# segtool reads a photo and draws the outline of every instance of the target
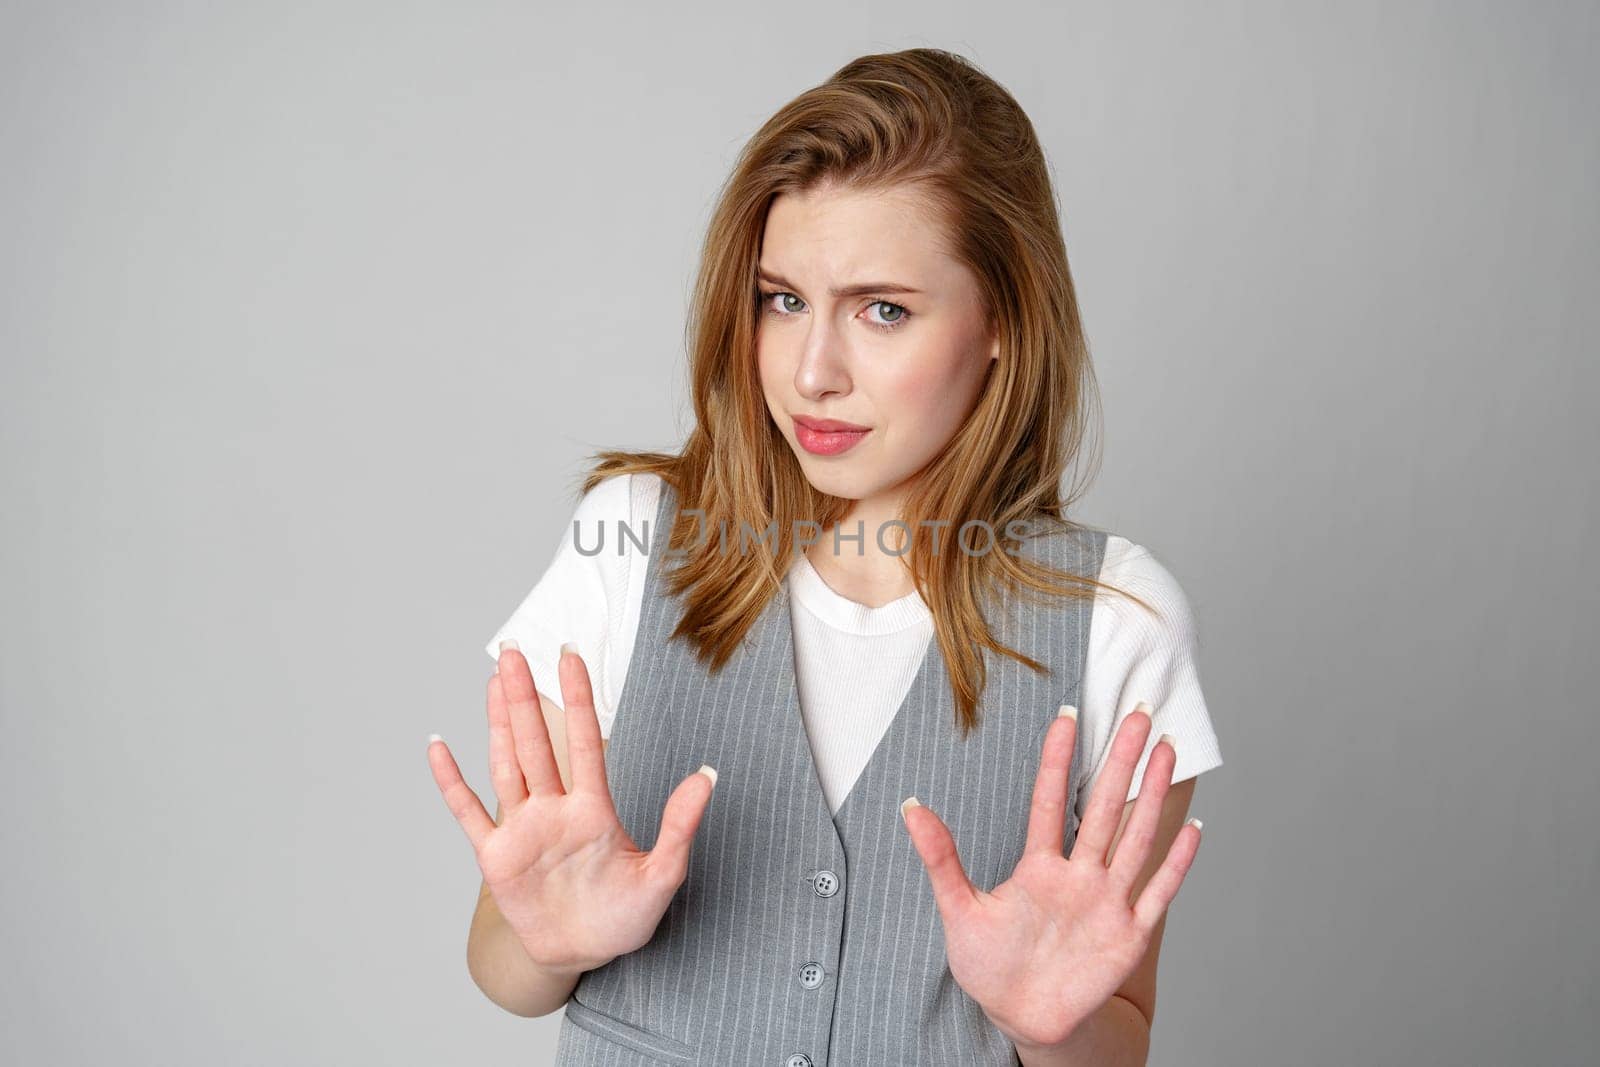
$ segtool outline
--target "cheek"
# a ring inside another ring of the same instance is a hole
[[[941,358],[899,368],[883,377],[876,391],[891,418],[903,424],[901,429],[912,430],[920,435],[936,433],[959,425],[966,413],[963,403],[967,389],[959,359]]]
[[[764,395],[770,399],[780,394],[776,387],[787,374],[790,378],[793,374],[782,366],[782,360],[774,346],[762,344],[758,336],[756,347],[756,357],[758,381]]]

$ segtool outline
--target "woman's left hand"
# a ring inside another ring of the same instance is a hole
[[[1181,828],[1163,862],[1134,902],[1129,899],[1136,879],[1146,862],[1177,757],[1171,743],[1157,743],[1149,757],[1137,801],[1112,858],[1107,862],[1137,764],[1152,726],[1148,712],[1136,709],[1125,718],[1097,782],[1069,858],[1062,855],[1069,770],[1076,734],[1076,716],[1063,714],[1047,731],[1033,793],[1025,850],[1011,877],[989,893],[976,888],[965,875],[950,830],[934,812],[909,798],[902,806],[907,828],[928,872],[944,928],[949,965],[954,979],[982,1008],[992,1023],[1017,1045],[1050,1046],[1064,1042],[1076,1027],[1109,1000],[1140,963],[1156,928],[1191,865],[1199,844],[1200,830],[1193,820]]]

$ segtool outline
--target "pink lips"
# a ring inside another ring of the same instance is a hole
[[[846,452],[870,432],[870,428],[837,420],[792,416],[797,439],[808,452],[819,455],[834,455]]]

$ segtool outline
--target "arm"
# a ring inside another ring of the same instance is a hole
[[[495,904],[486,883],[481,883],[476,908],[470,925],[467,952],[468,971],[477,986],[492,1001],[512,1014],[527,1017],[546,1016],[564,1005],[583,972],[551,971],[534,964]],[[564,789],[571,787],[566,741],[564,709],[541,692],[539,699]],[[502,809],[497,803],[495,821],[501,823]]]
[[[1065,1043],[1052,1047],[1017,1047],[1022,1067],[1142,1067],[1147,1062],[1155,1005],[1157,963],[1165,922],[1165,916],[1156,927],[1145,954],[1135,971],[1099,1010],[1075,1029]],[[1192,778],[1173,784],[1164,801],[1151,855],[1136,879],[1131,896],[1136,899],[1159,866],[1187,816],[1197,779]],[[1122,822],[1112,843],[1113,856],[1135,804],[1130,800],[1123,809]]]

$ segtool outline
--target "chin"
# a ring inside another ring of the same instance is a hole
[[[852,500],[860,500],[863,494],[856,488],[856,480],[838,472],[830,471],[818,472],[805,468],[807,480],[813,489],[822,494]]]
[[[849,464],[836,461],[826,462],[802,449],[797,449],[801,469],[812,488],[821,493],[845,499],[858,500],[869,495],[876,480],[863,471],[850,469]]]
[[[818,458],[806,454],[801,461],[801,467],[809,483],[817,491],[837,498],[855,501],[867,500],[901,485],[905,479],[864,463],[852,467],[846,464],[831,465],[814,461]]]

